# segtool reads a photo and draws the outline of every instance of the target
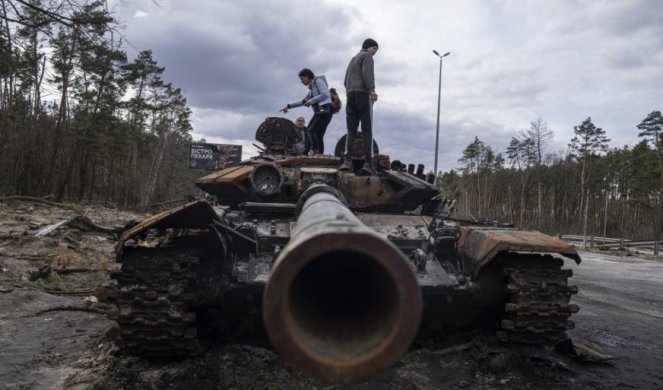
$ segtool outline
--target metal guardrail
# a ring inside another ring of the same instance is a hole
[[[593,238],[594,242],[602,242],[621,243],[622,241],[626,242],[630,242],[631,240],[624,239],[620,238],[608,238],[588,236],[587,235],[588,241],[592,238]],[[561,238],[568,241],[583,241],[585,237],[586,236],[580,235],[562,235]]]
[[[590,247],[617,248],[624,248],[631,247],[646,250],[651,250],[654,255],[658,255],[660,246],[663,240],[631,240],[620,238],[612,238],[591,236],[573,235],[561,235],[560,238],[570,242],[579,241]]]

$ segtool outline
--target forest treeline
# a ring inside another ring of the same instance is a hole
[[[584,221],[587,214],[587,234],[602,237],[605,233],[608,237],[634,239],[649,239],[660,238],[663,224],[663,117],[660,111],[652,111],[639,123],[634,123],[633,130],[640,140],[635,146],[610,149],[606,131],[595,125],[589,117],[573,128],[575,136],[569,141],[567,152],[546,153],[546,147],[553,138],[553,133],[541,118],[531,122],[531,126],[513,137],[505,151],[498,152],[477,138],[465,148],[459,161],[460,169],[442,173],[438,181],[444,196],[458,199],[456,217],[513,223],[519,226],[536,229],[552,234],[583,234]]]
[[[151,51],[145,49],[132,61],[128,61],[115,17],[107,10],[105,1],[71,0],[0,0],[0,195],[52,196],[56,200],[99,203],[120,207],[141,207],[198,193],[192,183],[204,172],[188,169],[188,149],[191,138],[190,110],[180,90],[162,78],[164,69],[153,59]],[[663,120],[659,111],[654,111],[632,128],[641,141],[634,146],[609,150],[607,133],[588,118],[577,125],[567,152],[552,154],[545,149],[554,135],[542,119],[538,119],[512,139],[507,149],[500,153],[477,138],[465,148],[457,170],[441,173],[438,182],[445,196],[458,199],[456,217],[494,220],[553,233],[582,233],[585,211],[588,217],[588,234],[603,236],[604,227],[608,236],[636,239],[660,237],[663,217],[663,159],[661,135]]]
[[[187,168],[188,148],[191,139],[190,111],[180,89],[162,79],[163,68],[153,59],[151,51],[144,50],[132,61],[128,61],[118,29],[118,22],[108,10],[104,1],[0,0],[0,194],[50,196],[60,200],[103,203],[119,207],[144,207],[152,203],[180,198],[195,191],[192,181],[202,173]]]

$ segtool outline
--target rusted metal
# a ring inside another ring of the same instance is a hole
[[[205,191],[212,194],[219,193],[223,193],[234,194],[240,196],[246,196],[250,191],[250,187],[249,178],[255,167],[243,165],[224,169],[198,179],[195,184],[200,188]]]
[[[315,156],[294,156],[284,159],[275,160],[275,164],[286,167],[291,166],[304,165],[302,164],[315,166],[324,165],[332,165],[336,167],[341,164],[343,158],[327,155],[319,155]]]
[[[369,178],[362,176],[358,176],[346,174],[341,174],[338,187],[344,193],[348,193],[352,194],[350,201],[350,207],[360,209],[369,207],[378,203],[387,203],[393,197],[394,193],[393,189],[388,185],[386,185],[385,181],[379,177]]]
[[[118,286],[112,285],[107,288],[106,294],[118,307],[109,314],[110,318],[115,320],[120,324],[122,347],[134,353],[155,357],[168,358],[200,355],[205,349],[204,343],[197,337],[196,314],[192,306],[196,298],[196,270],[200,248],[195,247],[186,249],[184,247],[149,249],[137,247],[128,251],[123,258],[123,272],[114,275],[118,282]]]
[[[292,148],[293,145],[302,140],[302,134],[293,122],[287,118],[277,117],[269,117],[256,129],[255,139],[261,142],[265,145],[267,152],[282,152]]]
[[[115,254],[121,252],[127,240],[151,228],[186,228],[199,229],[206,228],[214,220],[219,220],[220,217],[209,203],[201,201],[195,201],[151,216],[123,232],[114,247]]]
[[[569,271],[561,269],[562,261],[549,255],[543,256],[522,255],[511,255],[504,259],[504,265],[503,272],[506,277],[507,283],[505,287],[507,298],[504,317],[501,321],[501,330],[498,334],[502,340],[511,342],[550,345],[554,345],[567,339],[565,331],[574,327],[574,322],[568,319],[572,314],[579,311],[579,307],[574,304],[569,304],[570,297],[578,292],[577,286],[569,286],[567,282]]]
[[[233,166],[235,167],[226,168],[212,173],[208,175],[202,177],[197,180],[197,182],[204,183],[219,181],[220,182],[231,182],[240,179],[244,176],[248,176],[252,171],[254,167],[246,166]]]
[[[461,235],[458,245],[465,258],[466,268],[474,270],[474,277],[486,265],[500,253],[555,253],[573,259],[576,263],[580,263],[580,258],[575,248],[566,242],[537,231],[525,230],[511,228],[477,227],[468,226],[461,228]]]
[[[367,227],[331,193],[321,191],[312,195],[305,201],[290,241],[277,258],[266,286],[263,301],[263,313],[265,325],[273,344],[283,357],[306,373],[332,383],[347,383],[360,381],[394,364],[408,349],[417,332],[421,314],[421,297],[416,278],[403,254],[396,246]]]

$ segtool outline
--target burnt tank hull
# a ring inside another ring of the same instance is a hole
[[[114,283],[107,292],[118,308],[110,316],[120,324],[122,348],[144,356],[195,356],[203,354],[209,342],[249,342],[272,346],[287,360],[306,373],[332,383],[350,383],[370,378],[398,360],[413,343],[424,344],[438,340],[453,340],[456,332],[479,328],[507,343],[555,344],[566,339],[566,330],[574,326],[569,317],[579,309],[569,301],[577,289],[568,283],[571,272],[563,269],[564,261],[581,261],[575,250],[565,242],[538,232],[452,219],[453,201],[440,199],[437,188],[421,172],[407,171],[402,163],[390,163],[388,156],[375,156],[377,175],[338,171],[341,156],[296,156],[288,154],[289,124],[278,118],[267,118],[256,135],[267,147],[258,157],[199,179],[196,185],[215,197],[215,201],[197,201],[155,215],[124,232],[115,248],[122,269],[113,275]]]

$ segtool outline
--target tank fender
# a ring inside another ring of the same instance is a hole
[[[197,201],[188,203],[149,217],[125,231],[121,235],[114,247],[115,253],[120,254],[126,241],[151,228],[184,228],[203,229],[208,227],[214,221],[221,221],[211,204],[205,201]]]
[[[556,253],[573,260],[579,264],[581,260],[575,248],[568,243],[564,241],[542,233],[538,231],[498,227],[461,227],[461,233],[458,247],[465,271],[472,275],[475,279],[481,270],[487,265],[498,255],[506,252],[529,253]]]

